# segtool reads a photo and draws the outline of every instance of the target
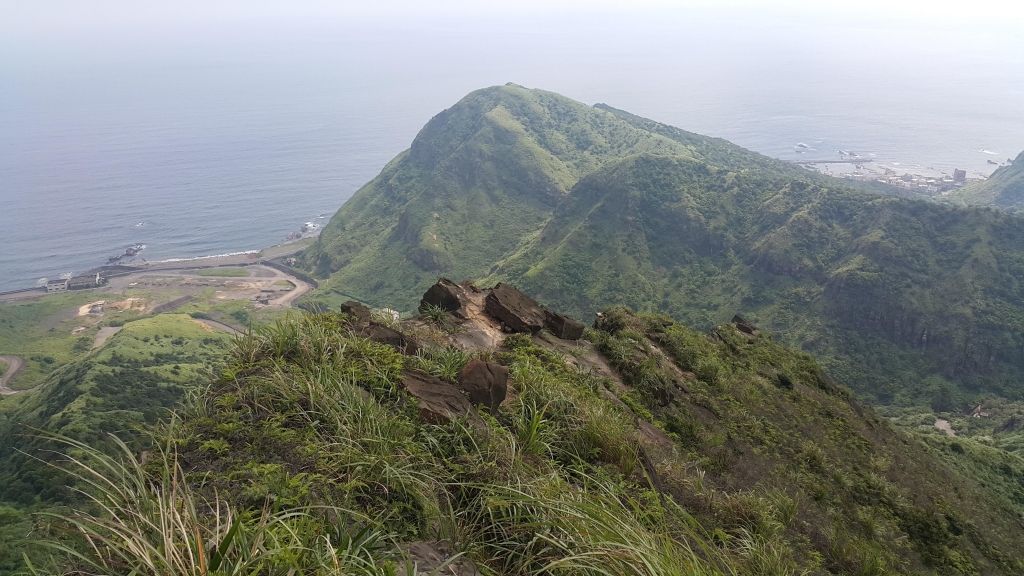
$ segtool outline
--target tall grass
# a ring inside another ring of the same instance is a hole
[[[69,514],[44,513],[62,538],[40,542],[64,558],[66,563],[28,568],[33,574],[64,573],[69,569],[77,573],[179,576],[310,573],[393,574],[398,556],[396,546],[372,526],[374,522],[350,510],[312,508],[241,515],[219,496],[209,500],[199,497],[185,477],[170,444],[163,444],[154,463],[144,466],[121,440],[111,437],[120,450],[112,456],[75,440],[59,436],[48,436],[73,453],[57,466],[72,477],[88,504]],[[333,519],[346,518],[333,533],[324,529]],[[343,526],[364,526],[354,538]],[[339,573],[331,568],[344,567]]]
[[[703,541],[691,530],[676,531],[677,537],[671,537],[665,525],[649,529],[636,520],[644,504],[628,498],[618,488],[596,478],[587,478],[587,490],[581,490],[549,476],[527,484],[503,486],[480,486],[477,497],[465,513],[465,521],[475,527],[474,541],[478,543],[476,553],[508,575],[575,575],[579,574],[613,576],[706,576],[734,574],[721,550],[699,544]]]

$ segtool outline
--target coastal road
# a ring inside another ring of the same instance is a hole
[[[294,276],[287,274],[275,269],[267,267],[262,268],[273,271],[277,277],[284,279],[295,285],[294,289],[271,301],[271,305],[284,306],[290,306],[291,302],[300,296],[310,291],[311,289],[310,285]]]
[[[8,384],[13,378],[24,366],[24,360],[21,356],[5,355],[1,355],[0,360],[8,365],[6,371],[0,379],[0,394],[5,395],[16,394],[24,391],[13,390],[8,387]]]

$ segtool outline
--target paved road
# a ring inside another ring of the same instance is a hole
[[[226,324],[210,319],[204,319],[206,318],[197,321],[213,328],[217,328],[224,331],[228,332],[234,335],[239,335],[242,333],[230,326]]]
[[[290,306],[292,301],[311,290],[310,285],[294,276],[287,274],[275,269],[264,267],[264,269],[271,270],[277,274],[275,276],[289,281],[296,286],[294,289],[275,299],[270,301],[271,305],[284,306]]]
[[[122,329],[122,327],[101,327],[98,331],[94,342],[91,349],[96,349],[104,345],[107,340]]]
[[[7,395],[20,393],[21,391],[11,389],[7,386],[9,382],[24,366],[24,359],[18,356],[8,355],[2,355],[0,358],[1,361],[7,364],[7,370],[0,379],[0,394]]]

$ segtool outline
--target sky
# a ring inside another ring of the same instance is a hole
[[[712,12],[733,14],[737,17],[775,18],[794,22],[839,21],[856,26],[911,29],[995,31],[1001,34],[1019,33],[1019,25],[1024,23],[1024,2],[1004,0],[866,0],[846,1],[824,0],[606,0],[376,0],[372,2],[308,0],[277,1],[257,0],[182,0],[171,2],[155,2],[115,0],[1,0],[0,5],[0,33],[10,41],[50,38],[71,33],[102,33],[105,29],[133,26],[143,29],[184,23],[219,22],[254,22],[263,20],[344,19],[391,19],[396,22],[475,17],[492,18],[564,14],[612,14],[657,20],[668,14]]]

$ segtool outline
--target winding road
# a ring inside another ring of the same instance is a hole
[[[24,366],[24,360],[21,356],[5,355],[0,355],[0,361],[6,363],[7,367],[6,371],[0,378],[0,394],[5,395],[16,394],[24,391],[9,389],[8,384],[14,377]]]

